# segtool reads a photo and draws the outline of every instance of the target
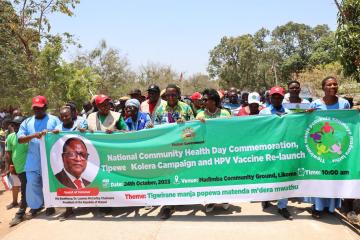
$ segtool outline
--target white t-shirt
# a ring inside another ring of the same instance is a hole
[[[290,103],[289,99],[288,98],[284,98],[283,100],[283,104],[286,103]],[[301,101],[301,103],[306,103],[310,104],[311,103],[307,100],[302,98]]]

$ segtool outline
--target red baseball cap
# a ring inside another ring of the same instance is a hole
[[[102,95],[97,95],[95,99],[95,104],[97,105],[101,104],[105,101],[107,100],[111,100],[110,97],[109,97],[106,95],[100,94]]]
[[[192,98],[190,99],[194,101],[195,100],[200,100],[202,97],[201,93],[197,92],[196,92],[192,94],[190,98]]]
[[[270,95],[269,93],[270,96],[274,94],[281,94],[279,95],[283,96],[285,95],[285,91],[284,88],[283,88],[279,86],[274,86],[276,87],[272,87],[270,91]]]
[[[46,104],[47,106],[47,101],[45,97],[40,95],[37,96],[33,98],[32,99],[32,108],[36,107],[40,107],[41,108],[45,106]]]

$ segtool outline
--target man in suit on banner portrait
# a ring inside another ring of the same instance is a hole
[[[65,186],[72,189],[79,189],[84,188],[90,184],[90,182],[82,177],[82,174],[85,170],[87,166],[87,162],[89,155],[85,143],[79,138],[72,137],[66,140],[63,146],[62,161],[63,159],[64,168],[60,172],[55,175],[59,182]]]

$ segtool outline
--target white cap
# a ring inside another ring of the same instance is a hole
[[[256,103],[260,105],[261,104],[260,100],[260,96],[259,93],[255,92],[251,92],[250,94],[249,92],[248,99],[248,104]]]

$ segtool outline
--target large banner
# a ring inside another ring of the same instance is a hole
[[[308,112],[281,116],[255,116],[208,120],[204,123],[197,121],[188,122],[184,124],[169,124],[137,132],[108,134],[71,132],[56,134],[47,134],[42,142],[41,149],[42,173],[46,206],[100,206],[140,206],[192,204],[270,200],[292,197],[360,198],[360,164],[359,135],[360,119],[358,111],[343,110]]]

